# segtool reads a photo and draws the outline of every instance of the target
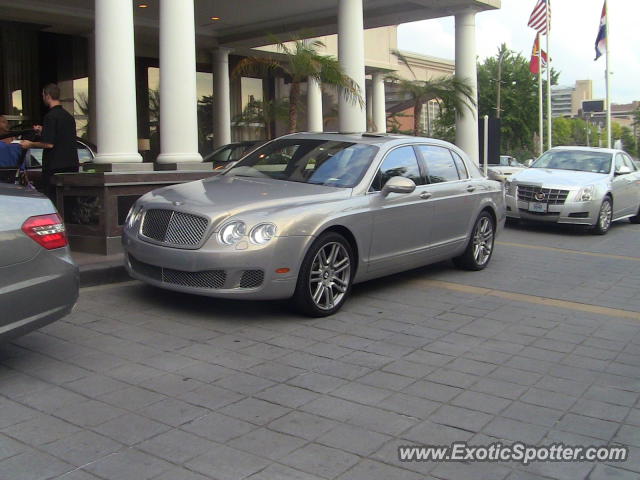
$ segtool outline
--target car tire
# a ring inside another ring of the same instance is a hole
[[[322,317],[329,316],[337,312],[344,304],[350,293],[355,269],[353,252],[350,244],[343,236],[335,232],[327,232],[316,239],[311,246],[305,256],[301,266],[293,299],[296,309],[303,314],[314,317]]]
[[[609,230],[612,222],[612,218],[613,210],[612,201],[610,197],[605,197],[601,205],[596,223],[592,228],[592,233],[596,235],[605,235]]]
[[[477,218],[473,228],[469,242],[463,254],[453,259],[454,264],[458,267],[467,270],[472,270],[476,271],[484,269],[488,264],[491,258],[493,252],[495,240],[495,223],[491,214],[484,210]]]
[[[634,224],[640,224],[640,205],[638,208],[638,211],[636,215],[629,218],[629,221]]]

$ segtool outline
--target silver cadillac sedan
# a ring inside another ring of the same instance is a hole
[[[640,223],[640,171],[628,155],[620,150],[583,147],[556,147],[546,152],[527,169],[512,176],[506,183],[507,214],[508,218],[591,226],[595,234],[605,234],[609,229],[612,221],[629,218],[632,223]]]
[[[244,299],[292,299],[298,309],[311,316],[328,316],[340,309],[349,295],[352,284],[451,258],[461,267],[477,271],[486,267],[493,253],[495,233],[503,226],[505,218],[504,193],[501,183],[485,179],[463,151],[448,143],[426,138],[365,134],[294,134],[271,141],[243,158],[221,175],[209,179],[157,189],[141,197],[130,210],[122,238],[126,254],[126,268],[133,277],[162,288],[217,297]]]

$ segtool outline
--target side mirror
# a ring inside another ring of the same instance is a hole
[[[388,194],[393,193],[405,194],[412,193],[416,189],[416,185],[413,180],[408,178],[399,176],[396,176],[389,179],[384,186],[382,190],[382,195],[386,197]]]
[[[616,169],[615,175],[622,175],[631,173],[632,171],[628,166],[624,165],[617,170]]]

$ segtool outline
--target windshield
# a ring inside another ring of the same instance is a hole
[[[548,151],[532,164],[530,168],[540,168],[555,169],[579,171],[608,174],[611,169],[611,153],[597,152],[585,150],[559,150],[557,151]]]
[[[355,186],[360,180],[376,155],[378,148],[370,145],[328,140],[298,139],[284,139],[271,142],[251,153],[225,174],[228,175],[269,178],[304,183],[347,188]]]

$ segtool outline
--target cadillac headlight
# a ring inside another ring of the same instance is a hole
[[[227,245],[233,245],[239,241],[245,235],[246,231],[246,226],[244,222],[240,221],[231,221],[223,226],[220,230],[218,234],[218,238],[221,243]]]
[[[253,227],[250,232],[249,237],[252,243],[260,245],[263,245],[269,242],[276,234],[277,228],[274,224],[270,223],[263,223]]]
[[[594,195],[594,191],[595,189],[593,185],[585,187],[584,187],[579,190],[576,196],[576,200],[579,201],[584,202],[592,200],[592,199]]]
[[[506,194],[510,196],[515,196],[516,192],[516,186],[512,180],[508,179],[505,182],[505,184]]]

